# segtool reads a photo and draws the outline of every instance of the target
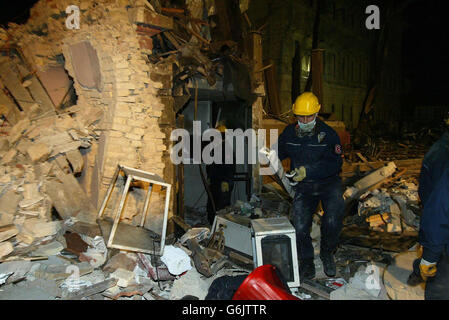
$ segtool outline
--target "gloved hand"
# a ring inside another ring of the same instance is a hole
[[[274,150],[270,150],[268,154],[267,153],[267,158],[271,161],[269,162],[274,162],[276,160],[277,156],[276,152]]]
[[[300,182],[305,179],[306,175],[306,168],[303,166],[299,167],[301,168],[295,168],[296,175],[293,178],[294,181],[299,182]]]
[[[221,192],[229,192],[229,184],[226,182],[222,182],[221,185]]]
[[[436,262],[429,262],[423,259],[422,258],[419,267],[422,278],[425,280],[429,277],[433,277],[435,276],[437,271]]]

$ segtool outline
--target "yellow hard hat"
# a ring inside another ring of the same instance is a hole
[[[298,96],[294,104],[293,105],[292,110],[295,115],[306,116],[312,115],[316,113],[320,110],[321,106],[317,97],[311,92],[304,92],[304,93]]]
[[[224,133],[225,133],[226,129],[227,129],[225,125],[220,125],[216,128],[219,132]]]

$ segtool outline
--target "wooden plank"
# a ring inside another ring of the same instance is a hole
[[[176,49],[180,49],[182,45],[182,43],[181,45],[175,37],[174,37],[170,31],[165,32],[164,34],[171,43]]]
[[[2,85],[0,83],[0,114],[3,114],[11,125],[15,125],[22,117],[21,113],[18,107],[14,101],[3,92],[2,88],[1,90]]]
[[[131,251],[142,252],[152,254],[160,254],[160,238],[153,232],[140,227],[133,226],[122,222],[118,224],[112,245],[109,247]],[[108,243],[113,223],[110,219],[102,219],[98,221],[105,242]]]
[[[281,114],[281,105],[279,93],[279,89],[277,84],[276,73],[276,69],[275,64],[273,60],[265,60],[264,65],[272,64],[272,67],[264,70],[267,93],[271,112],[275,115]]]
[[[71,174],[65,174],[59,167],[55,166],[53,168],[59,181],[55,180],[47,180],[45,184],[47,192],[54,206],[63,219],[67,219],[71,217],[76,217],[81,221],[88,223],[95,223],[96,214],[96,210],[74,176]]]
[[[31,84],[27,87],[30,91],[31,95],[36,102],[40,105],[40,108],[44,114],[56,114],[54,106],[52,101],[40,82],[36,76],[32,76],[30,80]]]
[[[66,152],[66,157],[72,168],[72,170],[74,174],[78,174],[82,172],[84,167],[84,158],[79,150],[80,149],[77,149]]]
[[[96,49],[92,47],[89,41],[83,41],[69,46],[69,50],[71,58],[71,62],[76,76],[76,80],[78,81],[80,85],[86,88],[99,90],[101,82],[101,75],[99,61]]]
[[[199,245],[196,239],[188,239],[186,243],[187,243],[188,248],[193,252],[193,256],[194,264],[198,272],[203,275],[207,277],[211,277],[213,274],[211,269],[209,260],[207,259]]]
[[[324,50],[322,49],[315,49],[313,50],[312,51],[312,66],[311,70],[312,74],[312,92],[317,96],[320,103],[322,104],[323,102],[323,54]]]
[[[356,155],[365,163],[369,166],[368,160],[359,152],[356,152]]]
[[[330,300],[330,292],[332,291],[330,288],[324,287],[310,280],[306,280],[301,282],[300,287],[313,293],[325,299]]]
[[[233,251],[232,250],[229,254],[229,258],[244,264],[247,265],[254,265],[253,260],[250,259],[244,256]]]
[[[179,216],[172,216],[171,219],[180,227],[186,232],[191,228],[191,226],[184,222],[183,218]]]
[[[264,79],[264,71],[269,67],[263,68],[262,43],[262,34],[254,32],[250,34],[250,41],[251,39],[250,48],[251,53],[250,56],[253,61],[253,70],[254,83],[255,87],[253,88],[253,92],[260,96],[265,96]],[[272,67],[272,65],[269,66]]]
[[[162,15],[148,9],[144,7],[133,8],[128,10],[131,22],[137,24],[144,24],[149,26],[155,28],[162,30],[173,30],[174,25],[173,18]]]
[[[94,238],[97,236],[101,236],[101,232],[100,228],[97,223],[93,224],[87,223],[81,221],[77,221],[74,225],[66,226],[67,231],[84,235]]]
[[[75,293],[71,294],[66,297],[62,298],[62,300],[81,300],[82,298],[91,296],[104,291],[116,285],[119,279],[111,278],[93,285],[75,292]]]
[[[53,102],[37,76],[30,71],[26,64],[19,60],[15,60],[15,69],[18,69],[20,79],[27,79],[22,84],[30,94],[35,102],[39,105],[39,115],[46,114],[56,114]]]
[[[3,83],[20,106],[26,113],[31,113],[31,107],[36,103],[32,97],[26,89],[25,89],[20,81],[20,77],[16,70],[14,64],[8,59],[4,59],[0,65],[0,77]]]
[[[363,162],[354,163],[350,163],[346,161],[343,163],[342,170],[343,174],[348,174],[355,173],[358,167],[361,172],[368,171],[372,170],[371,167],[375,169],[382,167],[390,162],[394,162],[398,168],[407,168],[408,171],[413,170],[420,170],[422,164],[423,158],[416,159],[399,160],[387,161],[383,161],[363,163]]]

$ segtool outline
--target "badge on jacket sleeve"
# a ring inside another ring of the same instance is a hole
[[[326,135],[326,133],[324,132],[320,132],[318,135],[318,143],[321,143],[324,139]]]
[[[339,155],[343,152],[342,151],[341,145],[337,144],[335,146],[335,153]]]

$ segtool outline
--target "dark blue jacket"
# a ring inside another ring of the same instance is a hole
[[[419,187],[418,191],[422,204],[424,205],[433,189],[434,189],[436,183],[441,176],[445,168],[449,166],[449,132],[447,132],[436,142],[435,142],[426,154],[423,160],[419,181]]]
[[[430,262],[437,262],[445,250],[449,253],[449,154],[449,132],[446,132],[430,149],[424,158],[419,181],[419,193],[423,206],[419,234],[419,242],[424,247],[423,258]]]
[[[279,137],[277,145],[278,149],[278,156],[281,161],[289,157],[291,160],[291,170],[304,166],[306,169],[306,178],[302,181],[307,182],[313,182],[323,180],[327,178],[336,176],[340,173],[343,162],[341,156],[342,149],[339,136],[333,129],[322,121],[318,119],[312,136],[300,137],[296,133],[298,124],[292,124],[287,126]]]

